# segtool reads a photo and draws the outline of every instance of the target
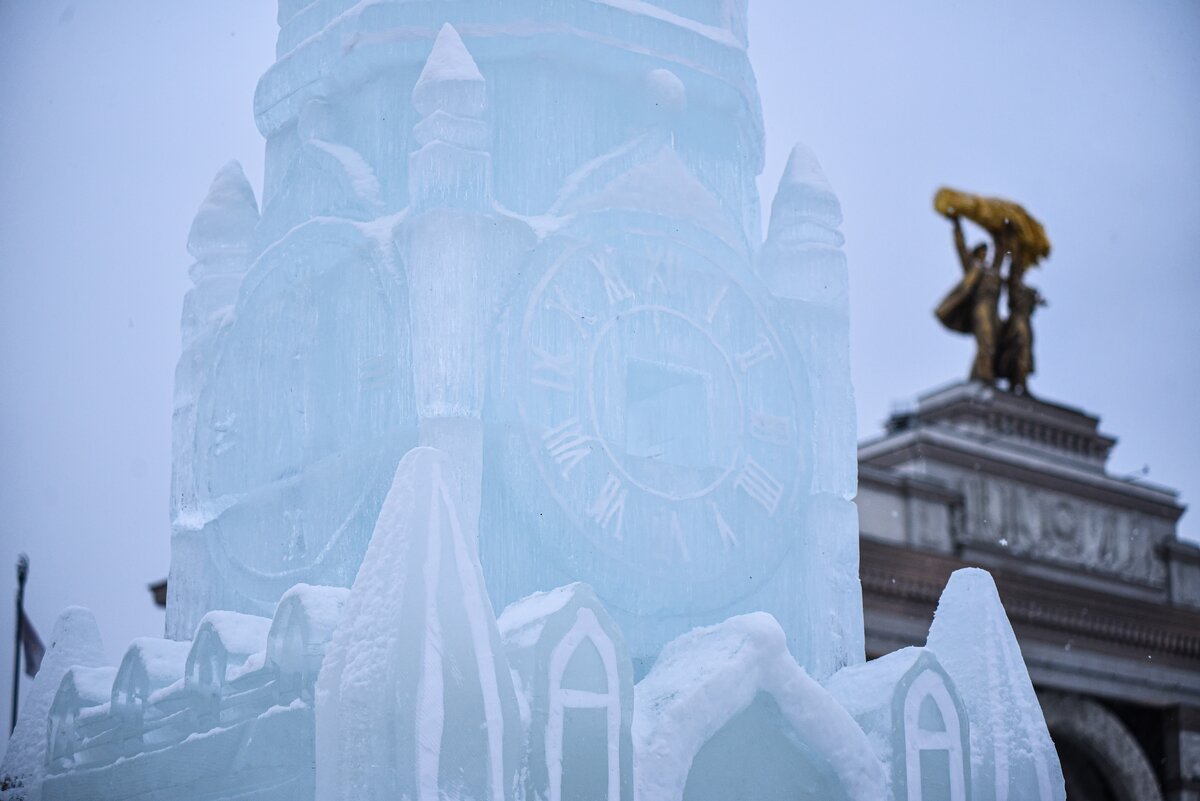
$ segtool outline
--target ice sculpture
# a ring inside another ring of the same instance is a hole
[[[400,464],[320,674],[317,687],[317,797],[329,801],[387,801],[398,798],[431,801],[447,797],[488,801],[513,801],[520,761],[520,718],[511,678],[475,551],[461,525],[452,463],[445,455],[431,448],[416,448]]]
[[[579,583],[524,598],[505,609],[498,624],[527,716],[527,744],[526,797],[554,801],[587,797],[612,801],[633,801],[633,759],[631,733],[633,710],[633,667],[620,632],[589,586]]]
[[[213,612],[204,617],[191,643],[145,638],[132,643],[119,669],[74,667],[59,682],[48,721],[49,759],[42,797],[47,801],[99,801],[132,798],[253,798],[262,801],[289,801],[314,797],[314,757],[313,682],[349,590],[297,585],[284,596],[273,620],[232,612]]]
[[[698,629],[680,637],[665,648],[650,674],[637,685],[633,734],[637,766],[637,798],[665,801],[702,801],[732,798],[829,800],[885,798],[884,773],[863,733],[846,711],[790,658],[779,624],[767,614],[758,613],[732,618],[716,626]]]
[[[498,605],[574,580],[589,583],[622,631],[640,676],[665,642],[693,627],[764,608],[779,620],[798,659],[817,677],[862,660],[854,491],[853,410],[847,360],[845,272],[838,203],[814,158],[799,148],[780,186],[763,245],[755,180],[762,162],[761,112],[746,51],[744,2],[660,5],[572,0],[560,3],[320,2],[280,5],[279,61],[259,82],[255,114],[268,143],[264,192],[248,258],[228,263],[246,271],[232,313],[208,325],[202,360],[186,355],[180,366],[170,636],[185,639],[211,608],[269,616],[282,593],[294,584],[351,585],[400,456],[416,444],[436,447],[452,457],[464,535],[476,539],[489,593]],[[204,252],[242,253],[258,207],[226,169],[200,215],[227,223],[205,225]]]
[[[1057,755],[1015,637],[991,576],[986,571],[969,568],[955,571],[943,592],[928,637],[927,648],[934,653],[956,685],[970,718],[973,800],[980,801],[1014,801],[1028,799],[1039,801],[1062,801],[1065,797],[1064,780]]]
[[[780,181],[764,242],[755,180],[762,167],[762,118],[746,48],[746,0],[577,0],[470,3],[453,0],[279,0],[278,60],[259,83],[254,112],[268,144],[261,204],[234,162],[218,172],[189,235],[194,287],[186,296],[175,400],[172,543],[166,638],[134,641],[118,668],[62,667],[37,714],[48,725],[45,801],[132,799],[615,801],[854,799],[952,799],[1061,798],[1061,777],[1002,609],[967,576],[948,589],[926,651],[905,651],[865,667],[857,557],[854,411],[848,364],[848,283],[839,204],[814,155],[798,145]],[[970,628],[972,593],[983,598],[979,624]]]
[[[971,796],[969,717],[951,679],[929,649],[908,647],[862,665],[845,668],[827,681],[824,687],[850,713],[865,732],[889,779],[893,801],[967,801]]]
[[[16,728],[12,731],[3,760],[0,764],[0,782],[5,786],[0,792],[2,801],[37,801],[42,797],[41,784],[48,756],[47,722],[60,684],[72,671],[73,666],[82,666],[78,670],[101,667],[105,661],[104,650],[95,618],[89,610],[81,607],[69,607],[61,613],[54,626],[48,647],[37,675],[21,706]]]

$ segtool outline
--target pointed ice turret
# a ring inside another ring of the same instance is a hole
[[[256,198],[238,160],[231,160],[218,171],[194,219],[189,233],[188,252],[199,261],[226,254],[244,255],[259,221],[259,213]]]
[[[807,509],[805,525],[812,555],[804,583],[826,597],[809,597],[810,631],[824,633],[812,646],[823,655],[821,662],[811,663],[816,676],[824,677],[846,665],[862,663],[864,656],[861,592],[858,575],[858,512],[852,501],[857,483],[855,408],[849,366],[848,270],[839,226],[842,219],[841,206],[815,155],[800,143],[792,151],[773,202],[768,238],[759,254],[757,268],[765,284],[785,309],[805,371],[814,409],[820,411],[808,436],[814,449],[813,498]]]
[[[259,221],[259,212],[254,193],[239,162],[233,160],[224,165],[217,173],[193,221],[188,237],[188,251],[197,260],[189,271],[195,287],[186,297],[182,323],[184,349],[213,325],[213,316],[232,304],[242,277],[247,269],[254,233]]]
[[[486,108],[486,82],[456,30],[448,22],[442,28],[413,90],[413,104],[423,119],[414,127],[413,135],[419,147],[410,157],[409,172],[410,203],[415,208],[441,206],[487,208],[491,199],[491,161],[486,149],[489,131],[482,119]]]
[[[211,364],[211,344],[214,336],[234,303],[251,258],[255,233],[260,217],[254,193],[240,164],[235,160],[229,162],[218,171],[192,223],[188,241],[188,251],[196,260],[189,272],[194,285],[185,295],[181,319],[182,350],[176,369],[172,432],[173,448],[172,482],[170,505],[173,534],[188,526],[187,521],[196,511],[196,491],[193,471],[197,460],[195,456],[196,404]],[[188,581],[175,574],[169,582],[167,630],[171,637],[190,638],[196,621],[190,619],[180,625],[174,612],[180,605],[170,600],[190,588],[207,584],[206,580]],[[174,538],[172,564],[183,564],[181,542]],[[204,559],[194,559],[191,564],[204,564]]]
[[[382,801],[405,797],[417,801],[437,801],[441,798],[469,798],[481,801],[512,801],[520,755],[521,725],[515,692],[477,555],[462,531],[450,459],[433,448],[416,448],[402,460],[320,672],[316,694],[317,746],[317,798],[323,801]]]
[[[39,671],[21,706],[19,719],[10,739],[0,769],[0,784],[5,788],[21,787],[20,793],[12,795],[0,790],[0,799],[20,798],[24,801],[36,801],[41,798],[41,785],[47,759],[47,722],[52,703],[64,677],[72,666],[99,667],[105,663],[104,649],[95,619],[91,611],[82,607],[67,607],[57,620]]]
[[[842,247],[845,239],[838,229],[842,221],[841,206],[815,155],[804,144],[797,144],[791,153],[772,206],[769,231],[760,268],[763,277],[774,294],[829,306],[844,311],[848,295],[848,279],[846,262]]]
[[[413,375],[419,419],[421,444],[439,448],[453,457],[463,530],[471,543],[477,542],[482,468],[482,414],[484,398],[484,358],[493,330],[502,282],[516,271],[519,260],[526,258],[533,238],[528,226],[496,212],[491,189],[492,172],[486,121],[486,83],[454,27],[443,25],[412,94],[413,104],[424,117],[412,130],[418,148],[409,155],[410,206],[404,242],[412,336]]]
[[[1061,801],[1066,797],[1061,767],[1019,647],[991,576],[984,570],[969,568],[955,571],[943,592],[928,637],[927,648],[934,652],[956,686],[970,717],[973,797],[975,801]]]

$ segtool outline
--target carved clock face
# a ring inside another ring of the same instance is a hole
[[[808,453],[804,407],[786,350],[770,323],[761,294],[691,248],[667,238],[631,235],[566,250],[552,265],[534,291],[521,327],[518,395],[527,437],[542,477],[570,525],[543,527],[542,541],[570,575],[594,584],[607,600],[641,612],[680,613],[719,608],[748,593],[769,576],[798,534],[795,521]]]
[[[353,579],[396,465],[414,438],[414,411],[407,344],[406,305],[366,250],[334,242],[301,244],[266,255],[248,276],[231,322],[219,334],[214,347],[215,362],[198,403],[195,452],[197,493],[213,560],[230,590],[268,606],[295,582],[346,584]]]

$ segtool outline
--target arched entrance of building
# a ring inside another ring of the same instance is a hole
[[[1083,697],[1043,691],[1039,696],[1046,723],[1059,754],[1069,801],[1162,801],[1162,794],[1152,767],[1144,751],[1128,729],[1115,714],[1096,701]]]

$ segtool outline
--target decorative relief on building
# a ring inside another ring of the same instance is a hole
[[[1165,565],[1159,553],[1162,544],[1173,536],[1170,522],[1131,510],[1124,510],[995,477],[969,476],[962,479],[963,519],[957,533],[958,541],[999,546],[1014,554],[1116,574],[1125,579],[1158,585],[1166,582]]]

